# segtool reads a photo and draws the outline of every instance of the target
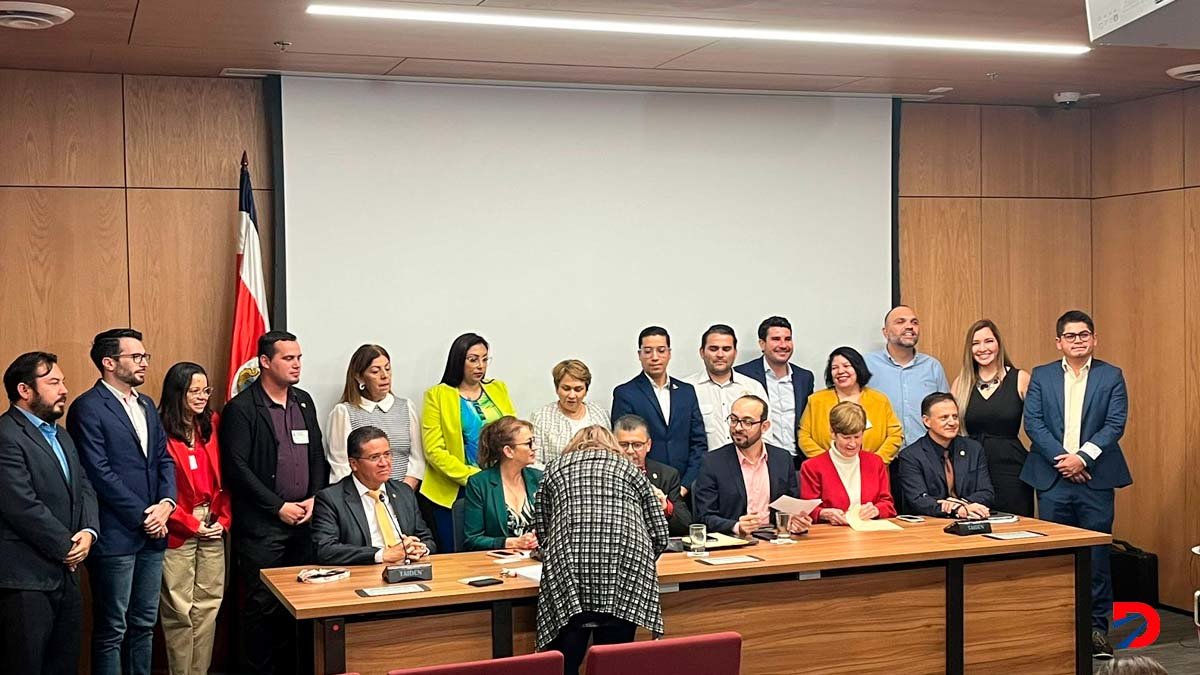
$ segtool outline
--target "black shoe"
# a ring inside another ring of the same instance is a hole
[[[1106,634],[1098,630],[1093,630],[1092,635],[1092,656],[1094,659],[1109,660],[1113,658],[1114,654],[1113,648],[1107,639]]]

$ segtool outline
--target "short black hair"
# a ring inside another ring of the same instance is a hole
[[[142,333],[131,328],[113,328],[100,333],[95,336],[89,352],[89,357],[100,373],[104,373],[103,358],[115,358],[120,355],[120,339],[125,338],[132,338],[140,341],[144,338]]]
[[[832,375],[832,361],[834,357],[840,356],[846,359],[854,370],[856,374],[858,386],[865,387],[872,376],[863,356],[854,348],[847,346],[842,346],[833,350],[829,355],[824,373],[826,387],[830,388],[834,386]]]
[[[752,394],[747,394],[736,399],[734,403],[741,400],[752,400],[758,403],[761,407],[762,411],[760,421],[768,419],[769,413],[769,407],[767,401],[756,395]]]
[[[468,352],[472,347],[481,344],[490,350],[490,346],[484,337],[474,333],[464,333],[453,341],[449,351],[445,368],[440,382],[451,387],[458,387],[463,381],[465,374],[465,363]]]
[[[272,359],[276,352],[276,344],[283,341],[296,342],[297,336],[289,332],[281,330],[274,330],[265,333],[258,338],[257,345],[257,356]]]
[[[922,416],[928,416],[932,407],[937,404],[944,401],[949,401],[953,403],[957,406],[957,402],[952,394],[945,392],[934,392],[923,398],[921,405],[921,412]]]
[[[669,334],[665,329],[659,326],[650,326],[645,328],[639,333],[638,340],[638,347],[641,348],[644,338],[652,336],[661,336],[665,338],[669,349],[671,342]]]
[[[758,327],[758,340],[766,340],[768,332],[770,328],[785,328],[791,331],[793,327],[788,320],[781,316],[772,316],[763,320]]]
[[[45,376],[58,360],[57,355],[47,352],[35,351],[21,354],[8,366],[3,375],[3,382],[9,401],[14,403],[20,400],[18,385],[24,384],[31,388],[36,390],[36,380],[40,377]]]
[[[737,346],[737,339],[736,334],[733,328],[726,324],[714,324],[707,329],[702,335],[700,348],[703,349],[706,347],[707,339],[710,335],[725,335],[733,338],[733,345],[736,350]]]
[[[1066,324],[1071,323],[1084,323],[1090,332],[1095,332],[1093,319],[1086,313],[1080,310],[1069,310],[1058,318],[1056,324],[1056,337],[1062,337]]]
[[[371,441],[379,439],[388,439],[386,433],[378,427],[368,425],[355,429],[348,434],[347,443],[347,453],[350,458],[361,459],[363,447]]]

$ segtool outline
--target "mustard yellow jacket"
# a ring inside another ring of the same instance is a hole
[[[886,463],[890,463],[900,450],[903,442],[903,428],[885,394],[869,387],[863,387],[859,402],[867,414],[868,426],[863,435],[863,450],[877,454]],[[830,388],[813,393],[809,398],[801,419],[797,442],[807,457],[815,457],[828,451],[833,441],[829,421],[830,410],[839,402],[835,389]]]
[[[440,383],[426,390],[421,417],[421,426],[427,469],[420,490],[423,495],[438,505],[450,508],[457,497],[461,486],[465,486],[469,477],[481,470],[465,463],[465,449],[460,412],[460,395],[457,388]],[[505,384],[497,379],[483,384],[483,388],[487,395],[504,415],[516,415]]]

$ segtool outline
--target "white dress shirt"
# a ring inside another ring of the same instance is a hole
[[[143,455],[148,457],[148,425],[146,413],[139,400],[138,392],[133,388],[128,396],[127,396],[104,380],[101,380],[102,384],[109,389],[121,404],[129,418],[138,437]]]
[[[658,401],[665,423],[669,426],[670,418],[670,396],[671,384],[669,374],[665,379],[665,386],[659,387],[650,376],[644,374],[651,386]]]
[[[352,479],[356,489],[360,495],[365,513],[372,546],[376,548],[374,559],[376,563],[381,563],[385,544],[376,514],[375,507],[376,501],[368,494],[369,490],[355,475]],[[404,535],[396,519],[386,491],[386,484],[382,484],[379,489],[380,500],[384,503],[390,520],[399,538],[403,539]]]
[[[765,435],[765,442],[784,449],[794,456],[797,452],[797,436],[795,391],[792,384],[793,375],[789,363],[787,374],[781,378],[776,376],[765,356],[763,360],[769,407],[769,418],[772,426]]]
[[[1062,363],[1064,374],[1064,419],[1063,442],[1064,449],[1073,454],[1082,452],[1094,461],[1102,453],[1101,448],[1090,442],[1081,443],[1083,408],[1089,373],[1092,362],[1091,357],[1082,367],[1077,377],[1064,356]]]
[[[761,384],[752,378],[730,370],[730,379],[722,385],[714,381],[706,370],[687,376],[684,380],[693,385],[697,395],[699,407],[704,421],[708,450],[713,451],[731,443],[731,438],[727,419],[731,412],[732,403],[742,396],[753,395],[767,401],[768,397]]]

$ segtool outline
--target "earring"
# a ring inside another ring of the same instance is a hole
[[[359,381],[358,386],[359,391],[365,391],[366,387],[365,383],[360,382]]]

